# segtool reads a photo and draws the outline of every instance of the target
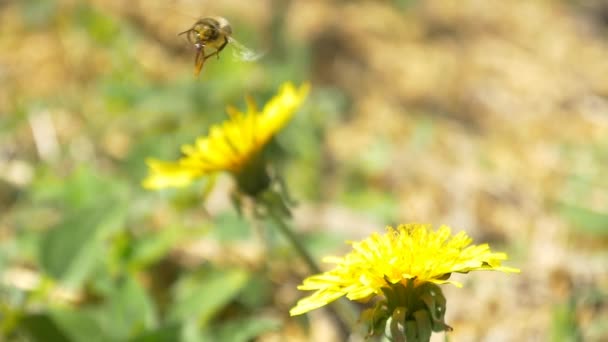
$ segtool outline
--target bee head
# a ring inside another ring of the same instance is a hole
[[[188,30],[179,34],[186,34],[188,41],[193,44],[198,48],[216,40],[222,36],[227,36],[231,35],[232,31],[230,24],[224,17],[208,17],[199,20]]]

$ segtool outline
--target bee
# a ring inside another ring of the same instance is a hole
[[[232,37],[232,28],[228,20],[222,17],[208,17],[199,20],[189,29],[179,33],[178,35],[186,35],[188,42],[194,46],[196,50],[194,69],[195,76],[199,75],[206,60],[214,55],[219,59],[220,52],[230,43],[233,47],[233,54],[237,59],[245,61],[253,61],[258,59],[265,54],[251,50]],[[206,51],[212,50],[212,52],[207,53]]]

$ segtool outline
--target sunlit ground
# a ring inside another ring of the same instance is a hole
[[[344,241],[361,239],[390,225],[409,222],[444,224],[467,231],[476,241],[509,254],[508,265],[521,268],[521,275],[484,272],[452,276],[465,284],[463,288],[443,286],[448,303],[446,320],[455,330],[447,334],[449,341],[599,341],[608,340],[608,6],[602,1],[305,1],[174,1],[26,1],[0,1],[0,340],[17,341],[200,341],[339,341],[345,338],[330,311],[316,310],[306,316],[290,317],[288,311],[304,293],[295,289],[309,271],[281,236],[252,222],[246,213],[240,217],[231,203],[232,179],[220,174],[211,193],[203,200],[207,179],[181,190],[146,191],[142,187],[148,157],[176,160],[182,144],[190,143],[226,117],[227,104],[244,110],[247,94],[263,105],[283,82],[311,82],[312,90],[304,106],[275,140],[285,180],[296,202],[293,225],[317,258],[350,250]],[[218,59],[209,58],[198,78],[193,75],[195,50],[180,33],[207,14],[229,17],[236,40],[266,55],[256,62],[234,60],[230,44]],[[432,341],[443,341],[444,334],[435,334]]]

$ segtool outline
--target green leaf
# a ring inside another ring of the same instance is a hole
[[[274,294],[273,284],[266,274],[252,274],[247,284],[240,293],[238,297],[238,302],[248,309],[255,310],[272,302],[272,298]]]
[[[143,288],[132,278],[127,278],[108,293],[106,302],[94,307],[82,307],[76,310],[60,309],[51,310],[49,314],[50,322],[45,322],[48,327],[53,326],[65,336],[67,340],[77,342],[102,341],[124,341],[133,336],[139,335],[146,331],[150,331],[155,327],[156,319],[153,306]],[[41,341],[55,341],[51,339],[44,339]]]
[[[130,342],[158,342],[175,341],[179,341],[181,336],[181,326],[177,324],[172,325],[164,326],[158,329],[151,331],[145,333],[128,341]]]
[[[83,28],[87,30],[88,37],[92,38],[96,43],[100,43],[105,45],[109,45],[116,40],[119,35],[120,30],[119,23],[112,17],[108,14],[99,11],[95,8],[85,3],[81,3],[74,12],[74,22]]]
[[[63,333],[57,324],[46,314],[34,314],[26,316],[22,319],[19,326],[19,330],[29,337],[29,340],[33,342],[69,342],[67,335]]]
[[[159,231],[151,232],[136,238],[130,237],[126,242],[130,251],[127,258],[129,264],[130,270],[140,270],[157,262],[165,256],[174,246],[180,242],[192,238],[193,233],[200,234],[198,230],[194,231],[187,229],[182,229],[183,227],[170,225]]]
[[[80,342],[103,342],[109,340],[109,336],[107,336],[105,331],[96,319],[94,314],[89,310],[61,310],[57,309],[50,312],[50,316],[60,329],[69,337],[69,341]],[[54,341],[51,339],[46,339],[45,341]]]
[[[96,315],[97,319],[112,338],[123,340],[154,328],[157,321],[153,304],[142,286],[133,277],[128,277],[122,281],[118,285],[108,296],[108,302],[96,310]]]
[[[372,217],[391,222],[396,220],[398,209],[398,202],[392,193],[371,188],[359,188],[360,184],[365,184],[368,182],[363,178],[358,177],[356,180],[351,181],[353,188],[349,189],[342,195],[341,202],[351,208],[359,211]]]
[[[582,340],[581,331],[577,324],[576,311],[574,300],[570,299],[567,301],[554,306],[552,315],[551,330],[551,340],[558,342],[569,342],[580,341]]]
[[[49,205],[55,208],[59,207],[66,210],[73,210],[76,208],[91,208],[99,204],[99,202],[114,202],[118,200],[123,200],[127,191],[127,185],[115,177],[100,174],[98,170],[94,170],[87,166],[80,166],[67,177],[58,174],[51,170],[44,170],[40,176],[36,178],[32,185],[31,198],[36,205]]]
[[[594,211],[584,207],[569,203],[562,203],[560,206],[561,214],[567,219],[576,227],[578,231],[601,236],[608,236],[608,213]]]
[[[266,332],[278,330],[281,326],[280,320],[271,318],[263,318],[250,317],[242,319],[232,320],[224,324],[217,328],[214,327],[215,332],[212,338],[214,341],[223,342],[244,342],[251,341],[260,335]]]
[[[228,303],[239,294],[248,281],[249,275],[247,271],[240,269],[232,269],[230,270],[210,270],[201,277],[189,276],[181,280],[176,288],[177,294],[176,293],[177,301],[170,310],[169,316],[171,320],[178,321],[190,319],[196,319],[204,325],[212,316],[223,308]]]
[[[115,230],[119,229],[124,222],[126,215],[125,208],[117,203],[102,205],[96,207],[78,210],[72,213],[61,223],[47,232],[41,243],[39,254],[39,261],[43,270],[54,278],[59,279],[67,286],[78,286],[87,278],[104,257],[103,239]]]
[[[211,234],[216,237],[221,241],[240,241],[245,240],[251,236],[250,224],[241,216],[232,212],[221,213],[215,220],[217,228],[212,230]]]
[[[25,24],[28,28],[37,29],[39,30],[44,28],[48,28],[53,22],[57,15],[58,9],[57,3],[54,1],[43,1],[27,0],[25,1],[20,1],[22,18]]]
[[[304,242],[310,253],[315,256],[321,256],[325,255],[334,251],[336,246],[341,246],[345,245],[345,240],[348,240],[348,238],[345,234],[337,232],[331,232],[327,230],[320,229],[318,232],[316,231],[300,235],[300,237]]]

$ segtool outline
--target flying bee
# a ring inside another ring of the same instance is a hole
[[[232,28],[228,20],[222,17],[208,17],[199,20],[189,29],[178,34],[179,35],[185,35],[189,43],[193,44],[196,50],[194,70],[195,76],[198,76],[206,60],[214,55],[219,59],[220,52],[230,43],[233,47],[233,54],[237,59],[245,61],[253,61],[258,59],[263,56],[263,53],[256,52],[248,48],[232,37]],[[206,54],[206,49],[214,51]]]

